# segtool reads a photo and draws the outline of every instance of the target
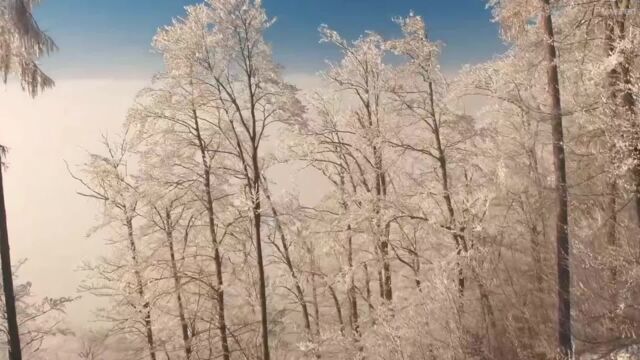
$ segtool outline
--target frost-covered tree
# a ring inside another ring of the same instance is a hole
[[[34,6],[39,4],[40,0],[1,0],[0,5],[0,68],[6,84],[9,75],[16,75],[20,80],[23,89],[33,96],[46,89],[54,86],[54,81],[41,70],[37,62],[39,58],[57,49],[55,42],[45,33],[40,29],[32,14]]]
[[[383,299],[390,303],[393,297],[392,278],[389,256],[389,239],[390,225],[385,218],[385,203],[389,189],[389,157],[385,154],[388,146],[383,135],[391,129],[393,115],[389,112],[388,103],[389,72],[383,60],[385,54],[384,41],[380,36],[374,33],[368,33],[352,44],[345,40],[336,32],[325,26],[321,26],[320,30],[323,42],[328,42],[338,47],[344,56],[339,64],[332,65],[326,76],[338,89],[348,91],[357,103],[356,107],[350,117],[352,123],[348,125],[354,133],[353,141],[357,143],[357,160],[365,173],[361,179],[363,187],[367,194],[371,213],[371,240],[380,261],[379,273],[380,281],[380,293]]]
[[[65,324],[66,307],[77,298],[70,297],[48,298],[50,297],[38,298],[33,292],[32,283],[27,281],[16,286],[16,305],[22,350],[22,355],[27,359],[44,359],[47,352],[51,351],[48,341],[57,336],[66,336],[72,333]],[[4,350],[9,348],[8,339],[8,326],[2,325],[0,331],[7,339],[1,342],[1,346]],[[1,314],[0,318],[6,323],[7,317],[6,306],[3,301],[0,305]],[[14,270],[14,274],[18,273],[25,261],[21,261]]]
[[[263,360],[270,360],[265,267],[263,250],[262,207],[261,181],[263,174],[264,160],[261,148],[270,127],[293,121],[299,116],[301,106],[295,97],[295,89],[283,81],[278,66],[273,62],[271,52],[263,37],[263,32],[272,25],[273,21],[267,17],[260,1],[244,0],[212,0],[189,8],[187,17],[160,31],[155,40],[156,48],[164,54],[168,74],[175,76],[191,74],[192,85],[197,87],[207,98],[206,105],[215,117],[209,121],[216,122],[224,142],[223,149],[234,157],[238,164],[235,169],[236,174],[244,183],[245,200],[249,206],[258,272],[258,292],[260,300],[262,355]],[[225,358],[229,357],[228,350],[224,350]]]
[[[512,41],[516,46],[530,44],[532,38],[538,38],[537,47],[546,54],[544,60],[547,68],[546,79],[547,98],[543,107],[548,115],[552,130],[554,174],[557,203],[555,224],[556,228],[557,262],[558,292],[558,344],[561,354],[566,357],[570,357],[573,351],[571,328],[571,295],[569,231],[568,192],[562,103],[560,89],[559,62],[554,25],[553,14],[556,8],[561,6],[562,1],[552,3],[548,0],[541,0],[537,2],[524,1],[490,2],[493,7],[496,19],[502,26],[504,38],[508,41]],[[530,22],[535,22],[535,26],[528,26]]]
[[[628,1],[489,1],[510,50],[490,61],[465,68],[456,76],[442,74],[438,60],[444,47],[429,36],[428,27],[418,14],[393,19],[400,28],[398,36],[384,37],[372,31],[351,42],[323,24],[320,38],[338,49],[340,60],[329,63],[319,88],[299,98],[296,89],[285,82],[262,35],[273,23],[258,0],[210,0],[186,8],[186,16],[159,30],[152,45],[163,56],[165,68],[139,93],[125,123],[131,134],[122,147],[135,153],[128,165],[116,160],[122,151],[111,147],[111,155],[94,157],[83,180],[108,207],[105,219],[114,224],[110,253],[98,271],[104,291],[117,300],[107,312],[120,334],[145,329],[139,303],[153,318],[153,357],[177,359],[428,359],[546,359],[591,353],[605,356],[628,351],[639,343],[637,231],[637,65],[634,61],[639,38],[635,3]],[[294,189],[283,189],[269,177],[276,165],[287,170],[305,168],[327,184],[318,203],[306,205]],[[131,210],[138,264],[131,258],[123,206]],[[481,101],[482,110],[468,104]]]
[[[77,193],[82,196],[100,201],[103,205],[104,219],[93,231],[108,228],[113,231],[113,239],[111,243],[117,251],[104,257],[97,264],[86,263],[83,269],[90,273],[90,278],[81,287],[84,291],[103,297],[108,297],[112,303],[113,311],[106,311],[101,315],[114,326],[114,331],[143,337],[151,360],[156,360],[157,345],[154,334],[148,279],[146,275],[147,268],[144,258],[145,248],[141,249],[140,236],[136,232],[135,220],[139,217],[138,210],[140,198],[137,182],[130,173],[131,152],[126,137],[113,144],[107,137],[102,138],[106,154],[95,153],[89,155],[89,161],[80,169],[81,174],[75,175],[70,171],[72,177],[82,185],[83,189]]]
[[[39,4],[38,0],[1,0],[0,5],[0,71],[3,76],[3,82],[7,83],[9,75],[16,74],[20,80],[22,88],[32,96],[36,96],[38,92],[53,86],[54,82],[38,67],[37,60],[57,48],[54,42],[48,35],[41,31],[32,15],[33,6]],[[13,287],[13,279],[6,220],[6,214],[2,176],[3,159],[6,149],[0,144],[0,253],[2,260],[3,283],[8,325],[8,331],[11,360],[22,360],[18,325],[16,318],[15,294]]]

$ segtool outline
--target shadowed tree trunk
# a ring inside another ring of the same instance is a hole
[[[263,360],[270,360],[267,306],[265,273],[263,257],[261,229],[262,208],[260,198],[261,194],[260,185],[260,171],[257,145],[252,147],[254,148],[252,155],[253,184],[253,225],[258,271],[258,277],[259,293],[261,316],[261,332]],[[256,123],[254,115],[254,128]]]
[[[201,132],[200,121],[198,114],[194,107],[192,114],[194,121],[196,135],[202,163],[202,176],[206,194],[205,195],[206,202],[205,205],[207,213],[209,233],[212,243],[214,254],[214,262],[216,270],[216,287],[215,292],[217,305],[218,329],[220,335],[223,360],[230,360],[230,350],[228,342],[224,294],[224,280],[222,272],[222,258],[219,247],[219,242],[217,238],[216,224],[215,220],[211,184],[211,166],[207,152],[207,148]]]
[[[0,255],[2,271],[2,277],[8,329],[9,360],[22,360],[21,346],[17,318],[15,299],[10,251],[4,194],[2,168],[3,170],[3,156],[4,148],[0,146]]]
[[[435,95],[434,93],[433,82],[429,82],[428,86],[429,92],[429,107],[432,124],[430,125],[436,146],[437,156],[441,179],[440,180],[443,193],[442,197],[445,202],[448,218],[448,223],[447,228],[451,233],[455,244],[457,257],[461,258],[462,254],[468,251],[466,240],[458,233],[456,217],[450,190],[449,172],[447,158],[442,140],[440,124],[436,112]],[[460,297],[463,297],[465,289],[465,278],[462,264],[458,261],[458,289]]]
[[[24,0],[14,0],[9,5],[10,17],[9,36],[19,38],[22,44],[29,44],[30,50],[27,54],[36,54],[24,56],[18,61],[10,54],[3,54],[0,60],[0,72],[3,76],[3,82],[7,84],[8,75],[15,71],[14,66],[18,66],[17,72],[22,82],[23,90],[26,90],[34,98],[40,91],[54,86],[54,81],[41,71],[37,63],[37,58],[42,54],[47,54],[57,49],[55,42],[40,29]],[[7,321],[9,356],[9,360],[22,360],[22,354],[16,310],[12,270],[4,194],[2,172],[5,148],[0,145],[0,254]]]
[[[616,177],[613,176],[608,180],[606,193],[608,194],[607,205],[607,212],[609,217],[607,225],[607,245],[612,249],[616,247],[617,239],[617,221],[617,188],[618,186]],[[613,105],[610,114],[613,118],[617,116],[617,100],[618,96],[616,88],[619,80],[619,72],[617,67],[612,67],[607,74],[607,81],[606,85],[609,90],[609,99]],[[613,18],[605,19],[605,57],[611,57],[615,54],[616,23]],[[615,264],[609,268],[613,287],[615,293],[616,273],[616,269]],[[638,198],[636,193],[636,199]]]
[[[344,321],[343,317],[342,310],[339,299],[335,290],[333,286],[331,285],[327,285],[328,289],[334,304],[339,325],[340,325],[340,331],[341,335],[344,335],[345,326],[344,325]]]
[[[352,228],[350,224],[347,227],[348,244],[347,253],[347,258],[349,269],[347,296],[349,301],[349,307],[350,325],[353,332],[354,338],[358,339],[360,335],[359,322],[358,305],[357,301],[354,277],[353,251],[353,243]]]
[[[188,325],[186,318],[182,296],[182,286],[180,277],[178,271],[177,262],[175,252],[173,236],[173,229],[172,218],[170,210],[166,208],[165,213],[165,232],[167,244],[169,250],[172,275],[174,282],[174,288],[178,309],[178,313],[181,326],[181,330],[185,352],[185,356],[186,360],[191,358],[192,351],[191,342]]]
[[[382,201],[387,197],[387,184],[386,175],[383,166],[383,156],[382,151],[379,147],[374,145],[372,149],[375,162],[375,171],[376,175],[375,194],[376,198],[374,206],[374,211],[376,215],[376,225],[377,251],[381,261],[381,268],[378,273],[380,288],[380,297],[390,304],[393,297],[391,270],[389,258],[389,225],[382,226],[381,215],[381,210]],[[370,128],[374,127],[373,121],[370,119]]]
[[[372,293],[370,285],[371,280],[370,278],[368,266],[366,263],[363,263],[363,268],[365,276],[365,288],[366,292],[365,293],[369,311],[369,316],[373,323],[374,321],[375,323],[374,307],[372,301]]]
[[[552,17],[550,5],[550,0],[541,0],[542,11],[540,16],[545,38],[545,49],[547,72],[547,85],[548,99],[551,105],[550,116],[552,131],[555,186],[557,200],[556,231],[558,294],[558,344],[562,357],[571,358],[573,353],[572,345],[570,275],[570,250],[568,222],[568,194],[564,142],[563,124],[558,65],[558,61]]]

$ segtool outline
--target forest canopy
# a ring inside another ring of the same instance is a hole
[[[279,24],[260,0],[208,0],[185,7],[186,13],[158,30],[151,44],[161,57],[163,66],[137,94],[117,136],[103,136],[103,151],[89,153],[84,164],[68,166],[80,194],[101,204],[100,221],[91,232],[109,236],[107,253],[82,265],[86,277],[79,290],[83,296],[98,296],[108,302],[96,312],[102,328],[78,338],[80,359],[210,360],[361,359],[613,359],[633,353],[640,343],[640,257],[640,123],[637,100],[639,94],[640,2],[628,0],[489,0],[487,4],[508,49],[485,62],[464,67],[455,74],[441,70],[442,43],[431,38],[429,26],[421,15],[408,10],[405,16],[389,19],[398,29],[396,37],[371,30],[351,40],[327,24],[318,24],[318,41],[340,55],[324,67],[318,88],[299,89],[288,81],[264,34]],[[39,30],[34,22],[9,22],[8,10],[0,6],[0,53],[6,59],[3,72],[21,75],[25,89],[34,95],[54,84],[31,60],[56,48],[46,34],[26,42],[15,41],[15,33]],[[318,202],[302,201],[299,191],[277,183],[283,172],[308,171],[324,185],[312,190],[322,195]],[[27,304],[19,300],[18,313],[29,311],[60,314],[72,297]],[[30,344],[60,333],[48,326],[45,334],[20,334]],[[24,358],[53,359],[37,348]]]

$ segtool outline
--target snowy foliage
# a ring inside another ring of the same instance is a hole
[[[352,41],[324,24],[319,29],[321,43],[338,49],[341,59],[327,64],[324,87],[304,96],[284,80],[263,35],[274,23],[257,0],[210,0],[186,8],[186,16],[159,30],[153,42],[166,66],[138,96],[125,121],[126,133],[118,144],[105,141],[105,155],[92,155],[81,171],[73,171],[87,195],[104,203],[104,220],[100,227],[109,234],[110,253],[85,267],[91,274],[83,290],[111,299],[99,315],[111,324],[111,335],[129,337],[134,355],[151,359],[376,359],[549,359],[565,352],[558,343],[558,304],[557,265],[558,156],[553,147],[555,114],[560,116],[565,137],[560,145],[566,154],[573,312],[571,318],[576,355],[610,357],[639,344],[637,232],[640,221],[640,167],[637,95],[638,14],[635,1],[512,0],[488,2],[510,50],[488,62],[466,67],[455,77],[444,75],[440,68],[441,44],[431,38],[423,18],[414,13],[394,19],[401,35],[389,39],[371,31]],[[268,170],[279,162],[310,169],[329,184],[318,204],[304,204],[293,190],[278,192]],[[553,114],[549,93],[556,64],[563,113]],[[547,13],[553,21],[554,40],[548,39]],[[474,101],[483,103],[480,111],[464,111]],[[561,56],[549,63],[550,43]]]
[[[57,49],[56,45],[52,39],[39,28],[32,15],[33,7],[39,4],[40,0],[1,0],[0,5],[0,72],[3,76],[6,84],[9,75],[16,75],[20,80],[22,88],[34,97],[41,91],[54,86],[54,81],[43,72],[38,65],[37,60],[41,57]]]

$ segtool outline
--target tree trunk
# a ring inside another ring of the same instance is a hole
[[[8,230],[5,203],[4,194],[2,168],[3,166],[2,153],[0,153],[0,255],[2,270],[2,277],[4,293],[8,330],[9,360],[22,360],[21,345],[20,341],[14,290],[11,260],[10,257],[10,249],[8,237]],[[4,150],[0,147],[0,151]]]
[[[318,300],[316,276],[315,269],[312,264],[311,275],[312,299],[314,312],[315,328],[315,341],[314,355],[316,359],[321,359],[320,344],[321,332],[319,304]],[[312,262],[313,265],[313,259]]]
[[[607,245],[612,250],[616,247],[617,239],[617,179],[613,176],[608,180],[607,189],[607,211],[609,215],[607,226]],[[607,72],[607,83],[606,85],[609,89],[609,100],[612,104],[612,109],[610,115],[615,118],[618,114],[617,109],[617,85],[619,81],[619,73],[617,67],[614,67]],[[615,51],[615,30],[616,28],[614,19],[605,19],[605,57],[613,56]],[[612,264],[609,271],[611,276],[612,286],[615,294],[617,273],[615,264]],[[636,190],[636,199],[638,199],[638,195]],[[639,211],[638,206],[635,207]]]
[[[310,317],[306,300],[298,275],[295,270],[290,254],[289,247],[280,218],[269,192],[266,179],[264,177],[261,179],[265,196],[270,205],[277,231],[279,232],[280,236],[282,250],[281,252],[288,270],[289,270],[291,276],[294,281],[294,284],[297,300],[300,306],[305,329],[310,338],[312,334]]]
[[[342,310],[339,299],[335,290],[332,285],[328,285],[328,289],[333,300],[335,308],[336,308],[336,313],[340,327],[340,333],[344,336],[345,327],[344,325],[344,321],[343,317]]]
[[[261,234],[261,198],[260,182],[261,175],[259,166],[258,151],[254,144],[252,156],[253,184],[252,194],[253,198],[253,222],[258,272],[259,297],[260,301],[261,319],[261,333],[263,360],[270,360],[268,325],[267,305],[265,272],[263,258]]]
[[[365,275],[365,282],[366,298],[368,306],[369,312],[369,316],[373,322],[375,322],[374,309],[374,307],[372,301],[372,294],[370,284],[371,281],[369,273],[368,265],[364,262],[363,267]]]
[[[178,270],[174,247],[173,236],[173,229],[171,215],[170,211],[167,209],[165,213],[166,219],[166,239],[170,254],[171,269],[174,282],[174,289],[176,297],[176,301],[178,306],[178,311],[183,341],[185,349],[185,356],[186,360],[190,360],[192,352],[191,341],[189,333],[188,325],[185,314],[182,296],[181,281]]]
[[[373,146],[373,151],[375,160],[376,182],[375,191],[376,189],[376,202],[374,206],[374,210],[376,214],[376,223],[377,251],[380,257],[382,265],[378,273],[380,285],[381,298],[390,304],[393,296],[392,287],[392,281],[390,264],[389,259],[389,225],[383,226],[381,219],[381,201],[386,198],[387,190],[386,176],[383,167],[382,151],[378,146]]]
[[[549,0],[540,0],[542,5],[541,20],[545,37],[545,45],[547,72],[547,85],[548,97],[551,104],[550,118],[552,129],[555,184],[557,199],[556,238],[557,253],[558,299],[558,339],[560,351],[562,356],[569,358],[573,356],[571,323],[570,264],[570,248],[568,222],[568,194],[564,143],[563,124],[557,56],[552,18]]]
[[[440,125],[437,118],[435,106],[435,98],[434,94],[433,83],[429,82],[428,86],[429,90],[430,108],[434,140],[435,140],[441,179],[441,185],[443,192],[442,197],[445,203],[447,209],[448,221],[447,227],[451,233],[456,247],[456,254],[458,258],[458,277],[457,282],[459,294],[461,298],[464,296],[465,284],[465,279],[463,267],[460,261],[462,254],[468,251],[466,241],[458,232],[455,211],[451,197],[449,179],[447,159],[442,141],[440,130]]]
[[[315,334],[318,339],[321,334],[319,306],[317,292],[317,285],[316,278],[315,269],[312,269],[311,279],[312,287],[312,295],[314,312],[315,328]]]
[[[209,233],[213,248],[214,254],[214,262],[216,273],[216,284],[215,291],[217,308],[218,326],[221,342],[222,356],[223,360],[229,360],[230,358],[225,310],[224,285],[222,257],[220,252],[216,229],[213,204],[213,199],[211,193],[211,169],[204,140],[203,140],[197,112],[194,107],[193,115],[202,164],[202,173],[205,190],[206,208],[208,220]]]
[[[353,237],[351,232],[352,228],[350,224],[347,227],[348,241],[347,258],[349,269],[347,296],[349,301],[350,311],[350,321],[351,329],[353,332],[354,338],[358,339],[360,337],[359,320],[358,308],[355,285],[354,277],[353,250]]]
[[[149,347],[150,360],[156,360],[155,346],[151,316],[151,309],[149,301],[145,297],[144,284],[142,280],[142,275],[139,268],[139,263],[136,244],[135,241],[133,229],[133,218],[128,213],[126,209],[124,211],[126,219],[126,224],[128,233],[129,249],[131,253],[131,257],[134,268],[134,276],[136,280],[136,284],[138,295],[143,302],[144,320],[143,318],[146,333],[147,343]]]
[[[537,310],[545,313],[543,303],[543,298],[545,297],[544,284],[544,271],[543,244],[546,243],[546,233],[547,229],[545,217],[545,212],[541,204],[544,198],[545,186],[540,174],[536,147],[535,143],[526,148],[528,161],[529,175],[532,179],[535,187],[533,207],[529,206],[532,202],[527,195],[522,201],[522,210],[524,214],[530,213],[533,215],[529,217],[529,225],[531,252],[531,258],[533,265],[537,293],[534,295],[536,299],[534,306],[538,306]],[[526,128],[529,133],[532,131],[531,122],[527,115],[523,115]]]

